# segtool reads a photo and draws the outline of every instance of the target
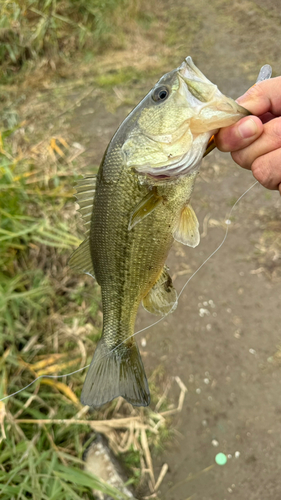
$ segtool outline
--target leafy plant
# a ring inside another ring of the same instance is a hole
[[[65,261],[65,249],[70,250],[80,242],[79,237],[72,235],[71,227],[63,220],[61,207],[43,184],[37,189],[38,183],[26,184],[34,169],[28,158],[13,154],[10,139],[14,131],[5,130],[0,135],[0,345],[0,398],[23,387],[42,374],[64,373],[76,369],[81,361],[81,352],[77,344],[77,333],[92,347],[92,338],[99,329],[85,325],[86,319],[81,313],[82,308],[87,318],[96,313],[98,306],[92,307],[99,299],[89,295],[89,306],[85,309],[85,288],[79,284],[80,276],[76,278],[77,290],[70,275],[69,281],[64,278],[63,288],[58,282],[64,274]],[[6,401],[0,402],[0,496],[4,499],[69,499],[94,498],[92,490],[99,490],[118,500],[127,499],[120,492],[104,483],[98,478],[82,470],[83,438],[88,432],[88,426],[72,425],[71,429],[67,426],[44,424],[45,419],[54,415],[61,420],[72,418],[81,408],[76,392],[80,392],[83,374],[78,374],[71,379],[75,387],[75,393],[66,383],[45,379]],[[42,422],[40,426],[18,422],[19,417],[25,421],[29,419]],[[59,331],[60,337],[57,345],[59,353],[54,345],[54,339]],[[57,277],[51,272],[52,267],[57,271]],[[47,196],[41,197],[45,189]],[[46,257],[40,262],[42,253]],[[86,358],[82,359],[82,364],[86,364]],[[70,359],[68,353],[71,349],[72,355]],[[74,182],[74,178],[66,182]]]
[[[123,17],[125,10],[127,17],[136,18],[141,11],[137,2],[128,0],[16,0],[12,2],[4,1],[0,4],[1,9],[0,26],[0,64],[7,66],[13,65],[20,66],[28,59],[44,56],[51,59],[63,54],[68,55],[79,48],[86,47],[96,53],[108,45],[114,46],[122,44],[123,32]]]

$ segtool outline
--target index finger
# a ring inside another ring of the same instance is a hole
[[[244,95],[237,99],[238,103],[250,111],[253,115],[260,116],[268,112],[269,112],[276,116],[281,116],[281,76],[275,78],[263,81],[255,85],[248,90]]]

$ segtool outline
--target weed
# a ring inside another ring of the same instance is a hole
[[[44,56],[49,60],[51,65],[55,66],[55,61],[59,55],[67,57],[82,48],[98,53],[106,47],[120,47],[124,41],[123,15],[126,11],[126,18],[131,21],[140,17],[140,22],[150,23],[150,16],[143,13],[139,2],[132,2],[128,0],[109,0],[105,1],[97,0],[16,0],[12,2],[1,2],[0,37],[0,64],[6,67],[21,67],[26,60]]]
[[[53,197],[42,199],[43,184],[39,195],[35,185],[31,188],[26,182],[32,172],[32,167],[27,160],[13,154],[8,138],[12,131],[2,131],[0,143],[0,303],[0,397],[13,392],[24,386],[41,374],[51,374],[68,372],[86,364],[86,351],[80,339],[90,334],[89,340],[84,338],[86,346],[91,344],[92,337],[98,334],[98,322],[95,318],[98,301],[97,294],[86,302],[87,290],[79,282],[80,278],[66,277],[65,271],[66,253],[80,242],[79,238],[70,234],[68,226],[61,215],[61,206],[55,203]],[[82,387],[82,376],[78,374],[72,378],[70,386],[56,380],[44,379],[4,403],[0,401],[0,424],[2,435],[0,439],[1,468],[0,473],[0,490],[2,499],[36,498],[44,499],[93,498],[92,489],[99,490],[116,499],[127,498],[97,478],[82,470],[83,437],[88,433],[88,426],[67,426],[44,424],[40,426],[24,423],[28,419],[44,421],[48,417],[54,416],[59,419],[69,419],[82,409],[76,395]],[[86,326],[86,318],[92,318],[91,322]],[[23,423],[16,423],[19,416]]]

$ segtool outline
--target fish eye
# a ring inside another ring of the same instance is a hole
[[[163,86],[156,88],[152,95],[152,99],[156,102],[158,102],[166,100],[169,96],[169,90],[166,86]]]

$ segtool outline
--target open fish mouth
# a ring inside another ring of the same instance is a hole
[[[234,121],[237,121],[237,115],[241,118],[250,114],[249,111],[244,108],[231,98],[227,97],[221,93],[216,85],[209,81],[201,71],[194,64],[192,59],[189,55],[178,69],[178,73],[185,85],[181,86],[183,91],[186,93],[186,97],[189,101],[191,106],[197,109],[197,120],[210,118],[211,113],[216,114],[216,119],[219,120],[221,112],[227,115],[234,115]]]

